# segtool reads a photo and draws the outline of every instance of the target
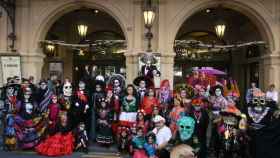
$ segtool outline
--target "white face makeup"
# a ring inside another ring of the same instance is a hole
[[[72,94],[72,87],[71,83],[67,82],[63,85],[63,92],[64,96],[70,97]]]
[[[222,92],[220,88],[217,88],[215,91],[215,95],[218,97],[222,95]]]

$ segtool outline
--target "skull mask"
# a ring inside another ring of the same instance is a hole
[[[72,86],[70,82],[66,82],[63,86],[63,92],[64,96],[69,97],[72,95]]]
[[[179,130],[179,134],[180,138],[182,141],[186,141],[190,139],[191,138],[194,131],[195,126],[195,122],[194,119],[188,116],[184,116],[180,118],[177,122],[177,126]]]

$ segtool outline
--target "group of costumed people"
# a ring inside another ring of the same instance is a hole
[[[50,156],[68,155],[75,151],[88,152],[89,143],[97,143],[106,147],[116,144],[121,153],[131,154],[133,158],[161,158],[170,157],[170,152],[175,147],[184,144],[191,147],[193,157],[204,158],[208,157],[209,146],[208,141],[208,129],[211,129],[210,146],[216,157],[235,157],[235,155],[246,158],[273,158],[278,156],[280,130],[279,113],[275,102],[266,99],[264,93],[257,89],[249,90],[251,99],[248,104],[243,106],[239,104],[240,95],[236,81],[229,79],[221,79],[217,76],[196,69],[185,79],[184,83],[176,85],[172,91],[169,79],[159,80],[160,73],[150,60],[147,60],[141,70],[141,76],[137,77],[132,84],[127,84],[125,78],[119,74],[113,74],[107,82],[100,76],[96,76],[94,80],[80,80],[74,89],[70,81],[66,80],[60,90],[54,90],[49,87],[47,82],[43,80],[37,86],[24,79],[23,83],[9,82],[4,89],[2,110],[4,127],[4,149],[8,150],[25,149],[34,149],[38,154]],[[178,155],[181,152],[174,152]]]

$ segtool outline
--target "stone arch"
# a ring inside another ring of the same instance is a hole
[[[117,21],[121,28],[127,42],[127,47],[130,48],[131,46],[130,38],[131,39],[127,30],[128,25],[128,17],[124,15],[120,8],[111,3],[109,3],[105,1],[99,1],[95,2],[88,0],[83,0],[77,1],[73,0],[70,0],[59,3],[56,3],[56,5],[53,5],[45,9],[45,11],[41,14],[39,20],[41,20],[37,23],[40,24],[34,28],[31,44],[32,47],[35,48],[35,53],[38,53],[38,49],[40,49],[39,42],[40,40],[44,40],[45,36],[46,38],[47,33],[51,27],[55,22],[57,20],[64,15],[70,12],[80,8],[83,7],[93,8],[98,9],[104,11],[114,18]]]
[[[172,24],[171,29],[169,32],[169,39],[168,43],[170,44],[170,48],[168,49],[173,49],[173,44],[176,37],[177,33],[184,22],[190,17],[197,12],[210,7],[215,7],[221,3],[223,7],[230,8],[241,13],[249,18],[257,27],[262,37],[268,43],[270,54],[279,48],[277,40],[274,36],[272,32],[273,32],[273,27],[271,22],[273,17],[270,15],[272,14],[257,2],[248,1],[234,0],[230,1],[208,0],[201,0],[199,1],[191,1],[193,2],[187,4],[180,10],[178,12],[170,23]],[[172,44],[172,48],[171,47]]]

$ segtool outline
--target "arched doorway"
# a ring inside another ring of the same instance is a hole
[[[226,72],[230,76],[239,81],[240,92],[244,94],[245,90],[249,85],[249,83],[253,81],[261,84],[261,80],[260,75],[261,71],[261,56],[269,51],[264,48],[264,46],[254,45],[243,47],[238,47],[230,49],[218,48],[214,47],[216,45],[226,45],[230,44],[237,45],[237,44],[255,41],[266,41],[267,39],[261,32],[258,27],[251,19],[240,12],[223,5],[215,6],[200,10],[191,15],[180,27],[176,35],[175,41],[178,40],[182,40],[199,42],[203,44],[214,45],[213,48],[204,49],[195,45],[190,45],[185,49],[181,49],[175,44],[174,50],[176,54],[175,61],[175,66],[174,83],[181,82],[177,80],[181,76],[185,76],[192,67],[213,67]],[[214,27],[221,18],[225,21],[226,25],[225,33],[223,37],[218,37],[215,31]]]
[[[69,12],[58,19],[51,27],[46,35],[45,40],[56,41],[67,43],[89,45],[89,46],[82,49],[74,46],[67,47],[54,44],[55,49],[51,53],[48,49],[44,48],[47,58],[45,58],[44,72],[49,72],[44,74],[44,78],[55,76],[61,80],[66,77],[73,81],[77,81],[84,78],[86,74],[90,77],[93,77],[97,75],[105,75],[109,76],[109,74],[122,72],[125,68],[125,60],[123,46],[113,45],[114,44],[106,45],[106,42],[113,42],[119,40],[125,41],[125,36],[119,23],[110,15],[104,11],[94,8],[88,8],[82,7]],[[88,28],[86,37],[79,36],[78,32],[77,25],[81,23],[86,24]],[[52,65],[60,66],[62,70],[53,70]],[[90,72],[88,74],[84,71]],[[56,71],[62,71],[60,72],[54,72]]]

